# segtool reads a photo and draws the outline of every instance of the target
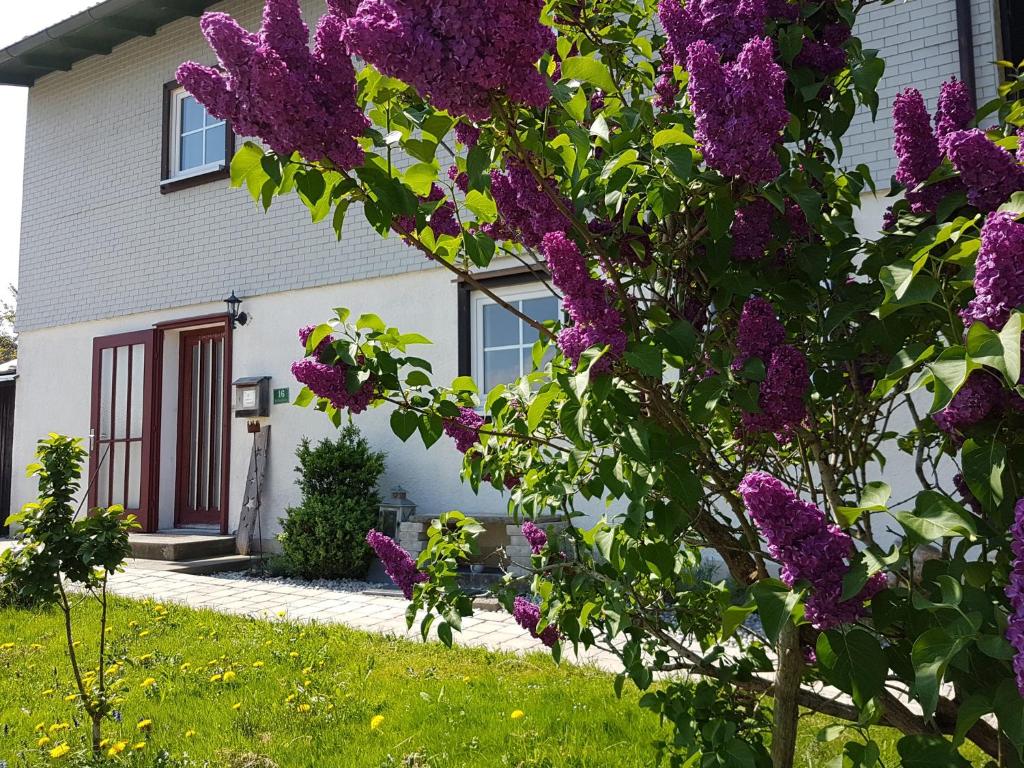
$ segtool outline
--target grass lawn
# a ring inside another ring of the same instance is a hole
[[[114,605],[108,639],[119,687],[120,723],[107,722],[105,735],[124,749],[109,764],[150,767],[305,768],[451,768],[466,766],[525,768],[654,766],[652,741],[660,733],[656,718],[636,706],[637,692],[628,685],[621,700],[615,699],[609,674],[554,663],[545,655],[518,656],[464,648],[453,650],[333,627],[250,620],[177,607],[119,600]],[[77,713],[64,643],[60,612],[0,609],[0,766],[79,765],[87,752],[84,730],[72,727]],[[836,754],[836,745],[815,742],[814,735],[826,721],[808,717],[801,735],[801,764],[816,768]],[[886,743],[886,765],[895,765],[891,736]],[[65,743],[71,751],[56,759],[49,753]],[[83,637],[82,652],[94,647],[95,635]]]

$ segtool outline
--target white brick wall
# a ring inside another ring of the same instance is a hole
[[[222,181],[164,195],[159,192],[161,140],[162,88],[183,59],[214,60],[194,18],[185,18],[163,28],[154,37],[131,40],[107,56],[96,56],[76,64],[71,72],[49,75],[32,88],[29,101],[19,292],[19,328],[27,330],[220,300],[234,289],[242,297],[429,269],[428,262],[395,239],[382,240],[354,209],[347,217],[344,241],[337,243],[327,222],[313,227],[296,199],[276,203],[267,216],[257,212],[245,192],[231,189]],[[859,115],[846,141],[846,164],[869,163],[880,186],[885,187],[893,167],[889,115],[892,99],[904,86],[917,85],[933,105],[940,82],[958,70],[954,0],[915,0],[884,7],[872,5],[863,15],[859,30],[867,47],[879,48],[889,63],[882,83],[878,123]],[[980,103],[990,99],[995,91],[993,0],[973,0]],[[227,0],[215,9],[229,12],[250,28],[257,27],[262,0]],[[303,0],[310,22],[323,8],[322,0]]]
[[[161,28],[154,37],[131,40],[107,56],[96,56],[76,64],[71,72],[49,75],[32,88],[29,100],[19,290],[19,329],[26,330],[170,307],[183,307],[221,299],[234,289],[240,297],[337,283],[429,268],[429,262],[396,239],[382,240],[353,208],[348,215],[344,240],[338,244],[328,221],[314,226],[296,198],[276,202],[267,216],[258,211],[245,191],[230,189],[224,180],[160,195],[162,88],[183,60],[214,61],[195,18],[185,18]],[[228,0],[214,9],[228,11],[251,29],[258,26],[262,0]],[[323,10],[323,0],[303,0],[312,23]]]

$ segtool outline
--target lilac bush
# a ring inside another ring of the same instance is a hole
[[[336,309],[329,339],[296,364],[301,404],[314,405],[337,425],[365,406],[385,407],[396,438],[429,446],[448,435],[462,455],[462,475],[471,489],[499,493],[535,553],[512,566],[491,594],[558,658],[569,647],[609,649],[668,732],[661,748],[668,764],[798,765],[796,731],[800,705],[841,724],[843,761],[868,764],[881,751],[866,723],[899,729],[898,759],[961,766],[964,738],[996,761],[1023,747],[1014,661],[1019,593],[1010,592],[1014,489],[1024,487],[1019,435],[1024,426],[1020,381],[1021,237],[1020,73],[1010,69],[1001,99],[982,109],[979,129],[968,84],[952,78],[942,87],[933,117],[911,81],[894,101],[878,99],[883,63],[852,34],[861,3],[741,0],[554,2],[333,0],[307,55],[291,5],[271,3],[262,31],[250,34],[220,15],[203,22],[226,69],[186,83],[204,105],[253,126],[270,151],[247,142],[232,165],[232,180],[265,206],[296,189],[315,221],[329,221],[338,236],[357,210],[380,235],[396,234],[460,285],[502,306],[536,339],[529,373],[485,392],[471,375],[440,384],[429,360],[411,348],[426,339],[390,327],[378,316]],[[410,614],[447,643],[476,598],[459,585],[459,568],[479,560],[479,523],[452,511],[434,522],[418,567],[380,541],[381,550],[414,585]],[[839,151],[857,111],[893,113],[897,185],[881,236],[855,215],[865,195],[884,185]],[[323,76],[306,57],[339,56],[338,42],[362,69],[354,79],[344,63],[330,71],[373,128],[325,133]],[[561,297],[563,314],[541,324],[494,286],[524,274]],[[550,558],[536,519],[558,519],[560,556]],[[328,154],[356,135],[362,160]],[[262,106],[269,82],[294,90]]]

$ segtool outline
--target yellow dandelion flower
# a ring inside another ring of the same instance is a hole
[[[14,648],[16,644],[12,642],[8,642],[1,645],[0,646],[0,650],[10,650]]]
[[[41,695],[44,696],[52,695],[55,691],[55,690],[51,688],[45,690],[41,692]]]
[[[186,672],[190,670],[192,665],[190,664],[192,663],[185,662],[179,668],[181,672]]]
[[[385,719],[383,715],[378,714],[372,717],[370,721],[370,729],[373,731],[379,730],[383,726]]]
[[[273,642],[272,640],[268,640],[264,642],[265,647],[269,647],[272,646]]]
[[[72,643],[73,647],[80,647],[81,645],[81,641],[75,641]]]
[[[111,745],[107,752],[108,757],[115,757],[127,748],[128,744],[127,740],[120,740]]]
[[[52,741],[50,737],[44,735],[37,740],[37,746],[41,748],[44,747]]]
[[[106,670],[105,674],[109,677],[116,676],[120,672],[121,668],[119,664],[113,664]]]
[[[223,675],[218,673],[210,677],[209,679],[210,683],[222,681]]]
[[[45,721],[44,721],[37,724],[34,729],[35,732],[40,732],[44,730],[45,728]]]
[[[76,700],[78,698],[78,694],[77,693],[73,693],[64,697],[64,701],[69,702]]]
[[[140,632],[138,636],[139,638],[143,638],[149,636],[150,634],[149,630],[145,630],[141,632]]]
[[[158,604],[154,606],[154,611],[159,612],[165,612],[166,608],[161,604]]]
[[[302,713],[306,713],[310,712],[312,708],[310,704],[304,703],[297,706],[297,711]]]
[[[139,657],[138,660],[141,664],[149,661],[153,659],[153,654],[149,653]]]
[[[186,729],[185,735],[184,733],[185,738],[191,738],[195,735],[195,731],[191,729],[187,730]]]
[[[261,661],[257,661],[252,664],[253,669],[254,668],[261,668],[265,666],[265,662]]]
[[[238,702],[234,704],[233,703],[232,708],[235,711],[241,710],[240,709],[242,705],[241,702]]]
[[[129,627],[134,629],[135,628],[138,626],[138,622],[134,621],[132,621],[129,623]]]
[[[156,681],[153,677],[149,677],[142,682],[140,686],[142,688],[148,688],[156,685]]]
[[[471,682],[471,677],[469,676],[464,676],[462,680],[463,680],[463,683],[467,683],[467,684]]]
[[[66,744],[62,743],[50,750],[49,754],[51,758],[58,759],[63,757],[69,753],[72,749]]]
[[[309,679],[304,679],[303,684],[306,687],[310,686],[311,682],[311,680]]]
[[[310,675],[312,672],[312,667],[305,667],[302,671],[303,676],[304,675]]]
[[[286,614],[286,610],[279,610],[276,615],[283,618]],[[10,645],[13,647],[13,644]]]
[[[52,734],[66,730],[70,727],[69,724],[61,722],[62,723],[55,723],[49,727],[48,731]]]
[[[223,682],[227,683],[231,682],[236,679],[237,675],[234,671],[230,670],[223,673],[222,678]]]
[[[289,703],[293,702],[296,698],[294,694],[292,694],[285,698],[285,703]]]
[[[36,643],[32,643],[30,647],[31,649],[35,650],[39,650],[43,648],[44,646],[40,644]]]
[[[147,730],[151,727],[153,723],[151,719],[145,719],[140,721],[139,721],[137,725],[137,729],[141,731]]]
[[[511,713],[510,717],[512,720],[516,720],[521,719],[525,717],[524,711],[520,709],[516,709]]]
[[[145,749],[146,745],[146,742],[139,742],[135,744],[134,744],[132,748],[134,750],[139,751]]]

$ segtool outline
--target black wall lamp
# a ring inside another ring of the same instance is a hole
[[[224,300],[227,306],[228,314],[233,329],[240,325],[244,326],[249,320],[247,313],[238,311],[243,300],[236,296],[232,289],[231,295]]]

